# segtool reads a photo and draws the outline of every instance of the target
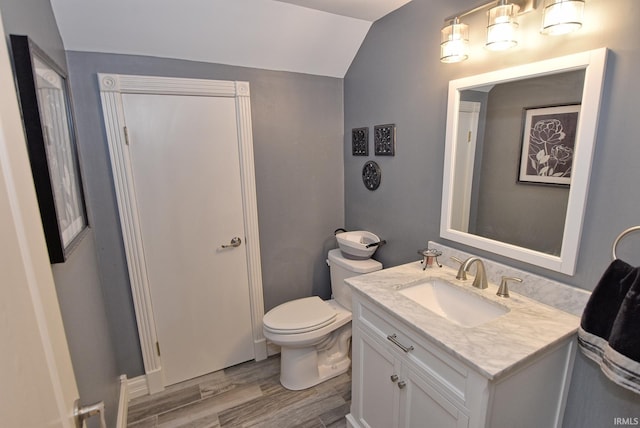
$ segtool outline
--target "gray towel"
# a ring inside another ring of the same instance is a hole
[[[599,364],[603,372],[609,379],[623,387],[640,394],[640,267],[633,267],[621,260],[614,260],[605,272],[595,288],[584,310],[578,332],[578,344],[583,354]]]
[[[604,373],[613,381],[630,390],[640,394],[640,268],[635,268],[632,283],[623,301],[612,328],[608,344],[605,350],[601,367]]]
[[[580,348],[585,355],[597,363],[601,363],[604,350],[607,346],[614,323],[627,293],[633,281],[634,268],[625,262],[617,259],[612,262],[606,270],[593,291],[582,315],[578,336],[578,343]]]

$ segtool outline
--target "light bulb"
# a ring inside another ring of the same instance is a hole
[[[460,23],[458,18],[455,18],[452,23],[441,29],[441,52],[440,61],[446,63],[453,63],[463,61],[468,58],[469,41],[468,34],[468,27],[466,24]]]
[[[517,46],[517,40],[516,36],[517,32],[518,24],[516,17],[520,7],[514,4],[504,4],[504,0],[501,4],[490,9],[488,13],[487,40],[485,47],[490,50],[502,50]]]
[[[559,35],[574,31],[582,27],[584,8],[584,0],[546,0],[543,15],[543,20],[541,32],[544,34],[555,35]]]

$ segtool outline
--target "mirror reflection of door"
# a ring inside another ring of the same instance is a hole
[[[478,129],[479,118],[481,103],[477,102],[461,101],[458,117],[458,127],[455,158],[456,165],[463,167],[455,169],[453,189],[455,195],[453,206],[451,224],[452,228],[464,232],[468,232],[473,183],[473,176]]]

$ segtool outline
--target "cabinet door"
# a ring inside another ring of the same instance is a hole
[[[452,403],[441,394],[423,378],[405,365],[402,375],[398,384],[402,386],[400,396],[400,427],[405,428],[468,428],[468,417]]]
[[[399,371],[392,353],[388,350],[387,346],[382,344],[364,332],[359,327],[353,330],[353,390],[352,409],[353,415],[362,427],[381,428],[394,428],[398,426],[398,395],[399,389],[396,385],[399,377]]]

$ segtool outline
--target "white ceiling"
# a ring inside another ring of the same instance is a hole
[[[412,0],[152,0],[51,0],[65,49],[70,50],[155,56],[304,73],[342,78],[346,73],[373,21]]]
[[[326,12],[368,21],[373,22],[384,16],[412,0],[276,0]]]

